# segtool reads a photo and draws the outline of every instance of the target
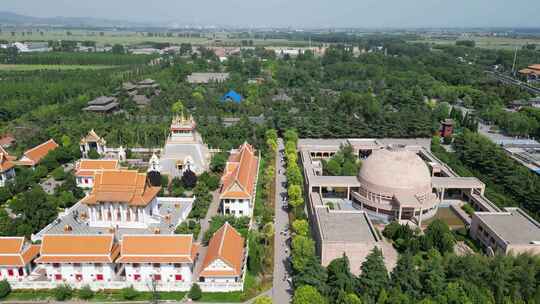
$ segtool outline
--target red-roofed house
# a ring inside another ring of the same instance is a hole
[[[51,151],[56,149],[59,145],[52,139],[51,139],[31,149],[24,152],[23,157],[16,164],[34,167],[38,165],[43,158]]]
[[[199,274],[199,281],[206,283],[226,283],[241,282],[243,277],[246,255],[244,238],[227,221],[220,229],[215,232],[210,240],[206,255],[202,264],[201,270]]]
[[[113,280],[115,273],[115,266],[114,261],[118,257],[120,250],[120,246],[114,242],[114,235],[45,235],[42,240],[40,252],[40,257],[36,259],[36,263],[43,264],[46,271],[47,278],[52,281],[91,282],[109,281]]]
[[[259,160],[255,153],[255,149],[250,145],[245,143],[237,150],[232,150],[221,180],[222,184],[220,194],[221,209],[223,214],[230,214],[236,216],[251,216],[255,199]]]
[[[25,237],[0,237],[0,280],[19,281],[28,276],[34,270],[34,259],[39,255],[40,245],[33,245],[25,241]]]
[[[125,269],[126,281],[137,282],[148,282],[152,281],[163,282],[181,282],[190,283],[192,280],[193,270],[193,266],[195,262],[199,245],[193,242],[193,235],[153,235],[150,234],[146,235],[123,235],[120,256],[116,263],[125,264]]]
[[[115,170],[119,169],[119,164],[118,160],[98,160],[84,159],[76,163],[76,169],[75,174],[77,186],[82,188],[89,189],[93,188],[94,180],[94,176],[96,173],[108,170]]]

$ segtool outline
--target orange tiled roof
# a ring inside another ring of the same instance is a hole
[[[124,235],[122,239],[121,253],[117,263],[194,263],[194,258],[193,251],[199,246],[193,243],[193,235]]]
[[[214,234],[210,240],[207,252],[203,262],[202,270],[199,276],[216,276],[220,275],[227,276],[240,276],[242,272],[244,253],[244,238],[227,222],[218,230]],[[218,270],[207,269],[215,260],[220,260],[232,268],[232,270]]]
[[[4,172],[9,170],[15,166],[15,165],[12,161],[8,159],[7,155],[1,152],[0,153],[0,172]]]
[[[76,170],[76,176],[93,176],[97,171],[118,169],[118,160],[95,160],[85,159],[80,161],[77,165]]]
[[[540,73],[540,64],[532,64],[534,65],[530,65],[527,67],[534,70],[538,70]]]
[[[94,180],[94,186],[91,193],[81,201],[82,203],[89,204],[96,204],[102,202],[114,202],[127,203],[136,206],[145,206],[153,200],[160,191],[161,187],[154,187],[149,185],[147,181],[147,177],[146,173],[140,173],[135,170],[112,170],[106,171],[96,172]]]
[[[258,166],[258,159],[255,155],[255,150],[251,145],[244,143],[237,152],[231,154],[227,163],[225,172],[222,179],[223,186],[220,198],[243,198],[250,199],[255,191]]]
[[[113,235],[45,235],[43,238],[40,253],[41,256],[35,261],[38,263],[51,263],[74,262],[112,263],[118,257],[120,250],[120,246],[114,243],[114,239]]]
[[[46,156],[49,152],[57,148],[58,144],[52,139],[51,139],[47,141],[29,150],[28,150],[24,153],[24,157],[28,159],[22,159],[20,162],[21,164],[34,165],[38,164],[42,158]]]
[[[40,245],[33,245],[25,246],[25,241],[24,237],[0,237],[0,266],[24,266],[37,257],[39,253]]]

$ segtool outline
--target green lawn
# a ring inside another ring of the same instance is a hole
[[[67,70],[82,69],[91,70],[111,68],[114,66],[100,65],[56,65],[24,64],[0,64],[0,71],[24,71],[47,70]]]
[[[55,299],[51,290],[13,290],[7,297],[2,300],[5,301],[26,301],[47,300],[51,300]],[[92,302],[96,302],[100,303],[104,302],[125,301],[122,296],[121,291],[100,291],[95,293],[93,297],[88,301]],[[158,297],[162,300],[174,300],[178,301],[185,297],[186,292],[160,292]],[[132,301],[147,301],[153,298],[151,292],[140,292],[136,298]],[[73,299],[78,298],[74,295]]]
[[[232,303],[239,302],[243,302],[254,297],[267,290],[271,288],[271,281],[269,284],[262,282],[255,276],[249,272],[247,272],[245,279],[243,292],[227,292],[207,293],[203,293],[202,297],[197,301],[202,302],[228,302]]]

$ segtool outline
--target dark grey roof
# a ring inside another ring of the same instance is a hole
[[[97,105],[105,105],[116,101],[116,99],[115,97],[105,96],[100,96],[93,100],[88,102],[89,107],[90,106]]]
[[[119,105],[119,103],[115,102],[111,102],[111,103],[104,105],[92,105],[85,108],[83,110],[87,111],[98,112],[107,112],[118,107]]]

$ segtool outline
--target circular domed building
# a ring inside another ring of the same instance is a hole
[[[358,177],[360,184],[358,192],[353,192],[352,200],[371,215],[384,220],[402,219],[406,220],[416,217],[425,219],[435,214],[437,202],[437,196],[433,191],[430,171],[427,165],[415,152],[400,148],[390,148],[375,150],[363,163]]]

